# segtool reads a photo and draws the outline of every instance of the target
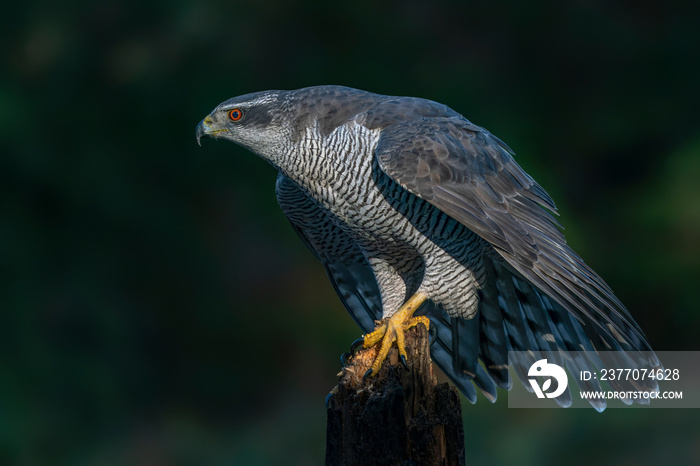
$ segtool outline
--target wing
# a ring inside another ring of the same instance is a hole
[[[403,187],[451,216],[488,241],[516,275],[543,292],[546,297],[575,316],[596,351],[624,350],[631,352],[645,351],[652,355],[649,360],[639,353],[639,363],[646,367],[659,365],[642,331],[602,279],[567,245],[558,222],[546,209],[557,212],[551,197],[514,161],[509,147],[488,132],[460,117],[424,118],[388,126],[382,132],[376,150],[377,161],[384,172]]]
[[[358,325],[367,333],[372,331],[375,325],[375,320],[380,320],[382,315],[381,300],[378,287],[373,273],[363,254],[355,242],[341,229],[334,224],[328,213],[309,197],[288,177],[279,173],[276,185],[276,192],[279,204],[296,232],[309,249],[322,263],[336,291],[344,305]]]

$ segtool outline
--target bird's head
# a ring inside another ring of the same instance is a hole
[[[264,158],[274,163],[275,159],[284,153],[285,146],[289,139],[289,118],[287,117],[286,102],[283,91],[264,91],[232,98],[220,104],[206,117],[197,125],[196,134],[197,141],[201,146],[201,138],[208,137],[227,140],[240,144]]]

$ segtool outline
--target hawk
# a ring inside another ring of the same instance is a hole
[[[232,98],[217,106],[196,128],[197,141],[204,136],[236,142],[272,164],[278,171],[276,194],[281,208],[300,238],[322,263],[343,304],[365,333],[361,346],[379,345],[379,354],[365,377],[375,375],[394,342],[405,365],[404,331],[418,324],[430,325],[435,334],[431,349],[432,358],[472,403],[476,400],[475,384],[491,402],[497,398],[497,386],[510,390],[509,351],[520,352],[511,364],[527,388],[527,369],[544,354],[559,354],[554,359],[574,373],[594,367],[598,351],[619,351],[618,363],[626,367],[655,367],[660,366],[643,332],[605,282],[566,243],[552,198],[515,162],[511,149],[501,140],[445,105],[421,98],[385,96],[340,86],[320,86],[288,91],[264,91]],[[582,382],[587,388],[601,390],[597,380]],[[566,406],[572,402],[568,392],[556,400]],[[592,401],[594,408],[604,410],[605,400]]]

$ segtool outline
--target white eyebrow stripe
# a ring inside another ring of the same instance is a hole
[[[270,94],[261,96],[253,100],[241,101],[241,102],[226,104],[221,105],[217,110],[228,110],[233,108],[242,107],[252,107],[268,103],[273,101],[277,99],[277,94]]]

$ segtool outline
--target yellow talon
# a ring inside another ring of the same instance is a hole
[[[424,316],[413,317],[413,314],[423,302],[427,299],[427,295],[419,292],[415,294],[394,314],[390,317],[382,321],[374,331],[364,336],[362,348],[369,348],[381,342],[377,356],[370,368],[365,375],[365,377],[376,375],[387,356],[393,342],[396,341],[400,358],[404,364],[407,356],[405,348],[405,341],[404,332],[409,329],[421,323],[427,328],[429,328],[429,319]]]

